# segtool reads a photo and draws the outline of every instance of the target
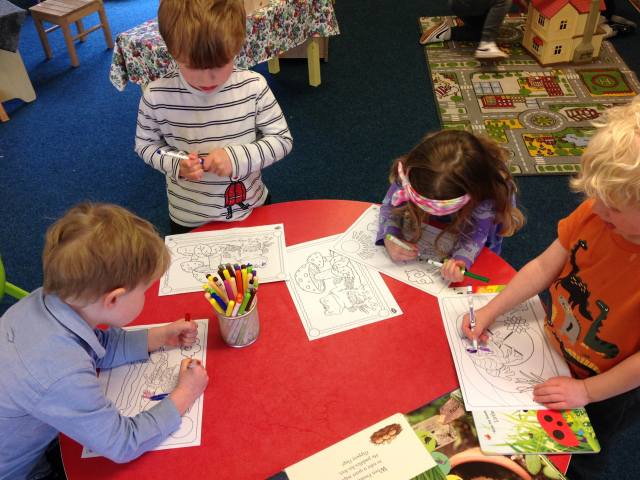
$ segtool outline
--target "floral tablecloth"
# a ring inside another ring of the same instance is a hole
[[[246,42],[234,63],[241,68],[247,68],[271,59],[284,52],[304,42],[311,37],[327,37],[339,34],[339,29],[331,0],[274,0],[266,7],[256,11],[247,18],[247,27]],[[159,32],[156,18],[118,35],[110,69],[110,82],[121,92],[129,81],[141,85],[146,85],[178,67],[169,53]]]

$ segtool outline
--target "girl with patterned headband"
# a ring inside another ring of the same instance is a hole
[[[428,136],[407,155],[395,161],[392,167],[390,176],[391,186],[384,199],[380,212],[380,221],[376,244],[386,246],[391,258],[396,261],[405,261],[417,258],[419,250],[416,244],[421,236],[420,226],[431,218],[448,225],[437,237],[435,246],[442,256],[454,260],[444,263],[440,274],[447,280],[458,282],[464,279],[460,266],[468,270],[484,245],[499,255],[503,237],[510,236],[524,225],[524,217],[515,204],[516,188],[507,164],[509,157],[508,152],[493,141],[464,131],[444,130]],[[404,242],[414,250],[409,252],[386,238],[387,233],[399,239],[404,239],[403,231],[409,232]],[[455,240],[450,250],[440,240],[447,234]]]

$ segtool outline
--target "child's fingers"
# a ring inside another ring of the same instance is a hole
[[[183,333],[179,336],[181,345],[186,346],[190,346],[194,344],[197,338],[197,333]]]
[[[189,358],[182,360],[180,366],[180,374],[182,374],[188,371],[188,367],[191,362],[191,359]]]

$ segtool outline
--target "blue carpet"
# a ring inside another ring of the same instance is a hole
[[[67,209],[85,199],[120,204],[153,223],[163,235],[169,232],[166,194],[163,176],[143,163],[133,150],[137,110],[141,89],[131,83],[120,93],[109,82],[111,55],[100,31],[90,34],[86,43],[76,43],[80,66],[72,68],[60,30],[48,35],[55,58],[46,60],[31,17],[26,18],[19,48],[38,98],[28,105],[18,99],[3,103],[11,120],[0,125],[0,161],[6,172],[0,176],[0,250],[9,281],[29,291],[42,285],[41,256],[46,228]],[[284,112],[294,137],[294,151],[284,160],[264,170],[264,178],[275,203],[317,198],[380,202],[388,187],[388,171],[394,159],[410,151],[426,134],[440,128],[419,36],[418,16],[449,14],[446,0],[416,2],[412,0],[337,0],[336,13],[342,34],[330,39],[330,62],[321,64],[322,84],[315,88],[308,85],[307,60],[281,60],[281,72],[270,76],[265,63],[253,68],[265,76]],[[503,257],[517,270],[544,250],[555,239],[557,222],[577,207],[582,199],[568,191],[567,177],[529,177],[516,179],[521,192],[520,203],[528,218],[528,226],[504,242]],[[158,0],[105,0],[105,7],[114,36],[156,16]],[[637,478],[639,459],[634,453],[639,444],[640,427],[627,432],[603,479]],[[640,54],[637,35],[615,38],[611,41],[632,70],[640,73]],[[627,1],[619,1],[617,14],[640,24],[640,15]],[[0,315],[14,302],[6,296],[0,304]],[[85,29],[99,23],[96,13],[85,21]]]

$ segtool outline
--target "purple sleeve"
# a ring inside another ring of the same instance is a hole
[[[475,260],[481,249],[486,244],[489,237],[495,235],[496,227],[494,223],[495,217],[494,200],[485,200],[475,207],[472,213],[471,219],[471,225],[462,233],[458,236],[450,253],[450,257],[455,260],[459,260],[465,262],[465,268],[468,270]]]
[[[384,245],[384,239],[388,233],[398,238],[403,238],[401,229],[402,223],[402,219],[398,216],[393,214],[392,210],[401,206],[405,203],[397,206],[391,205],[391,199],[393,195],[401,186],[395,181],[389,189],[385,196],[380,209],[379,226],[378,232],[375,244],[379,246]]]

